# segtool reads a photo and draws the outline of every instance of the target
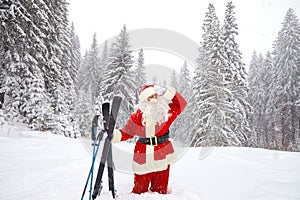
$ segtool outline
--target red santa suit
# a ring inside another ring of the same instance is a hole
[[[171,141],[166,141],[160,144],[157,144],[157,138],[161,136],[165,137],[172,123],[179,115],[185,107],[187,103],[180,93],[178,93],[174,88],[167,88],[165,93],[160,97],[170,101],[169,106],[168,117],[165,122],[158,124],[146,118],[143,122],[143,112],[139,109],[134,112],[130,117],[126,125],[122,129],[114,131],[114,135],[113,142],[124,141],[134,137],[134,136],[138,136],[142,138],[147,138],[151,140],[151,144],[145,144],[138,141],[135,146],[132,167],[135,174],[133,193],[140,193],[147,192],[151,181],[151,191],[161,193],[166,193],[167,189],[169,174],[169,165],[177,159]],[[155,86],[151,85],[144,88],[140,94],[140,101],[144,101],[148,97],[156,93],[157,89]]]

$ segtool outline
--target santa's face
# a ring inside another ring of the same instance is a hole
[[[156,94],[149,96],[146,101],[142,102],[138,105],[138,109],[139,109],[142,111],[143,115],[143,125],[150,125],[154,123],[159,125],[164,122],[168,120],[168,112],[170,108],[169,107],[167,103],[166,104],[162,98],[161,98]]]
[[[157,104],[158,100],[158,95],[156,94],[154,94],[150,96],[147,98],[147,100],[151,105],[153,105]]]

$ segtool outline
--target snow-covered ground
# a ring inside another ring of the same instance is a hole
[[[133,175],[128,173],[115,172],[115,186],[119,194],[118,199],[127,200],[151,200],[155,199],[166,200],[289,200],[300,200],[300,153],[274,151],[259,149],[226,147],[228,148],[214,148],[207,157],[202,157],[203,148],[192,148],[182,156],[180,160],[171,166],[169,190],[169,194],[165,195],[150,193],[139,195],[130,194],[133,184]],[[1,125],[0,130],[0,200],[79,200],[90,168],[91,156],[86,150],[79,139],[72,139],[48,133],[36,132],[20,126]],[[107,179],[106,172],[104,172],[103,193],[98,199],[112,199],[107,187]],[[86,196],[88,200],[88,190]]]

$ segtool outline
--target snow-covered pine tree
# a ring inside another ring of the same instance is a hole
[[[275,76],[273,64],[273,59],[270,52],[268,51],[265,57],[264,62],[264,72],[262,73],[263,87],[263,98],[262,103],[263,101],[264,105],[262,113],[264,123],[263,127],[263,131],[262,135],[264,135],[266,143],[266,146],[263,148],[275,149],[275,143],[273,135],[272,135],[270,123],[272,120],[272,116],[269,116],[267,112],[267,108],[270,96],[269,97],[270,87],[271,85],[273,80],[275,80],[274,74]]]
[[[178,89],[178,79],[177,74],[175,70],[176,69],[174,69],[171,75],[171,86],[176,89]]]
[[[29,83],[28,88],[28,92],[30,95],[22,108],[23,111],[26,112],[26,116],[27,122],[32,129],[43,131],[46,130],[45,118],[46,114],[44,113],[48,112],[50,106],[47,101],[48,97],[45,91],[44,81],[43,77],[41,73],[36,73],[38,74],[34,74],[34,76],[33,80]]]
[[[86,98],[91,96],[91,91],[90,89],[86,90],[81,89],[78,93],[78,97],[76,101],[75,112],[75,121],[78,126],[79,130],[81,136],[89,136],[91,132],[91,122],[94,115],[92,103],[92,99],[90,98]]]
[[[46,57],[46,61],[42,67],[41,67],[44,77],[46,90],[49,94],[51,105],[55,111],[59,105],[57,105],[58,101],[54,98],[57,96],[53,94],[58,93],[57,89],[59,88],[61,89],[63,84],[62,69],[64,64],[69,64],[67,63],[62,63],[61,57],[63,56],[63,52],[61,46],[64,43],[60,39],[59,35],[63,28],[60,24],[63,19],[60,11],[62,10],[60,2],[56,1],[46,0],[48,1],[44,1],[44,11],[48,20],[47,23],[48,27],[45,29],[45,33],[48,36],[44,38],[44,44],[47,48]],[[54,113],[57,114],[59,113]]]
[[[91,121],[94,114],[95,114],[94,111],[92,103],[92,94],[91,90],[92,90],[89,84],[88,74],[88,52],[87,50],[83,58],[79,69],[78,78],[78,82],[77,86],[78,90],[77,97],[75,105],[75,122],[77,125],[81,136],[89,136],[91,132]]]
[[[5,110],[6,117],[10,117],[10,120],[20,114],[18,108],[19,104],[15,99],[20,95],[14,90],[20,87],[20,75],[17,69],[19,68],[15,63],[20,63],[18,58],[19,58],[20,46],[17,41],[18,40],[25,41],[25,34],[21,25],[21,19],[23,20],[25,19],[21,18],[16,19],[16,13],[23,13],[19,9],[20,7],[23,8],[23,5],[20,5],[20,2],[16,2],[0,1],[1,5],[0,19],[1,23],[0,48],[1,52],[0,53],[0,65],[3,70],[1,73],[2,77],[1,92],[3,96],[3,107]]]
[[[46,73],[47,75],[46,77],[50,76],[50,82],[55,83],[48,88],[50,88],[49,92],[50,94],[52,107],[54,108],[54,114],[58,117],[55,117],[58,126],[53,131],[59,134],[64,134],[68,136],[74,135],[65,132],[74,128],[70,128],[71,124],[74,120],[73,112],[74,108],[75,98],[76,94],[73,80],[70,75],[76,66],[72,66],[72,52],[70,36],[70,32],[67,15],[67,4],[66,0],[50,0],[45,2],[49,9],[47,10],[48,14],[49,22],[52,29],[49,30],[49,36],[48,44],[50,48],[50,52],[49,53],[50,57],[49,61],[50,71],[50,75],[48,70]]]
[[[72,79],[76,89],[76,93],[78,89],[78,87],[77,89],[78,81],[78,73],[81,63],[81,58],[80,43],[78,35],[76,35],[75,30],[74,23],[71,24],[70,32],[71,48],[70,53],[71,51],[71,66],[70,71],[69,73]]]
[[[92,93],[93,89],[91,83],[90,85],[89,74],[90,74],[89,67],[89,53],[87,50],[82,60],[78,76],[78,91],[82,91],[81,92],[77,94],[77,99],[83,98],[87,99],[85,100],[90,103],[89,109],[92,109],[88,112],[93,114],[91,115],[100,114],[101,114],[99,110],[99,106],[102,102],[102,97],[98,96],[96,102],[93,102],[94,98],[93,99]],[[78,118],[78,113],[82,112],[79,110],[77,105],[76,115]],[[100,78],[99,79],[99,84],[100,84],[103,77],[102,77]],[[81,127],[84,125],[80,124],[78,125]],[[81,132],[84,129],[80,128]],[[85,122],[86,124],[91,122],[89,121],[90,122]],[[83,123],[81,119],[80,123]],[[91,119],[87,119],[85,120],[89,120]],[[100,85],[101,86],[99,88],[103,87]],[[80,108],[82,111],[81,107]]]
[[[103,68],[103,70],[104,72],[107,67],[109,63],[108,54],[109,54],[108,49],[108,44],[107,40],[106,40],[103,47],[101,55],[101,64]]]
[[[1,91],[6,116],[12,121],[18,121],[22,122],[26,121],[26,113],[23,109],[29,97],[29,93],[28,86],[35,77],[34,76],[38,70],[39,66],[39,62],[43,62],[44,58],[40,53],[46,50],[41,41],[43,39],[44,35],[39,27],[35,23],[34,16],[30,14],[34,11],[37,16],[42,16],[42,13],[34,2],[28,2],[16,1],[12,2],[6,1],[1,1],[1,11],[0,18],[1,24],[0,47],[0,58],[1,56],[0,64],[3,69],[1,74],[5,76],[2,80]],[[43,22],[44,18],[39,21]]]
[[[92,118],[95,113],[93,108],[92,99],[92,89],[89,83],[88,74],[88,56],[89,54],[87,50],[84,56],[80,65],[78,76],[78,82],[77,86],[78,90],[77,95],[75,106],[75,122],[77,125],[79,132],[81,136],[89,136],[91,132],[91,122]]]
[[[178,141],[181,141],[185,143],[189,143],[191,141],[189,141],[187,136],[189,135],[188,126],[191,122],[191,116],[188,107],[181,113],[181,114],[177,119],[171,129],[171,132]],[[192,93],[190,72],[186,62],[185,60],[180,70],[179,76],[178,79],[180,84],[178,86],[178,90],[187,101],[188,102],[188,106],[191,106],[190,102],[190,98]]]
[[[114,95],[122,95],[123,99],[120,109],[117,126],[122,126],[127,120],[129,116],[133,111],[134,107],[134,96],[136,89],[136,83],[134,79],[134,75],[132,70],[133,62],[132,57],[133,59],[132,52],[130,49],[129,39],[129,34],[125,25],[124,25],[116,39],[112,44],[110,48],[109,59],[109,64],[105,71],[103,80],[101,83],[101,93],[105,100],[111,100]]]
[[[202,78],[204,75],[205,64],[204,61],[204,57],[203,42],[201,41],[198,49],[199,53],[198,57],[196,60],[197,65],[194,71],[194,75],[192,81],[191,79],[191,84],[192,92],[190,97],[186,109],[185,107],[185,112],[189,113],[189,119],[190,117],[189,125],[185,125],[186,133],[188,133],[187,139],[183,141],[184,143],[193,144],[194,142],[193,140],[198,136],[195,136],[195,130],[199,130],[201,128],[200,125],[196,124],[197,122],[198,117],[201,112],[202,111],[198,109],[198,104],[201,99],[198,92],[201,89],[202,85]],[[197,117],[197,119],[194,118]]]
[[[101,52],[100,61],[100,67],[98,81],[97,79],[96,91],[95,93],[97,97],[96,102],[94,102],[94,109],[96,113],[100,114],[101,112],[101,105],[103,102],[104,101],[102,93],[103,92],[102,87],[103,87],[102,83],[104,80],[105,79],[104,74],[106,70],[109,66],[109,62],[110,62],[109,58],[108,43],[109,42],[105,41],[103,48]]]
[[[202,142],[197,140],[202,140],[205,138],[199,138],[202,136],[200,135],[204,130],[203,128],[202,130],[203,120],[201,120],[201,113],[202,115],[201,109],[199,109],[201,102],[205,102],[199,91],[203,88],[206,72],[205,56],[204,41],[204,33],[202,36],[202,40],[200,43],[200,47],[198,48],[199,54],[199,55],[196,61],[197,63],[194,73],[195,74],[192,81],[192,97],[190,100],[190,104],[188,104],[187,108],[189,113],[190,113],[192,121],[190,123],[190,127],[188,140],[190,141],[192,146],[200,146]],[[202,28],[205,34],[207,31],[206,25],[207,26],[211,23],[212,19],[207,23],[206,23],[210,11],[209,10],[206,14]],[[208,9],[213,11],[214,13],[214,6],[210,4]],[[213,19],[214,21],[217,19]]]
[[[97,93],[98,102],[96,103],[101,104],[103,99],[101,99],[102,97],[101,90],[102,92],[102,84],[101,84],[104,79],[104,74],[106,70],[109,66],[109,56],[108,43],[109,42],[105,41],[103,48],[101,52],[100,62],[101,66],[101,73],[98,75],[101,77],[98,77],[97,90],[96,95]]]
[[[249,122],[252,116],[252,108],[248,101],[248,95],[247,76],[245,68],[245,65],[242,61],[242,54],[236,41],[236,38],[238,34],[238,26],[236,20],[234,9],[235,7],[232,2],[227,2],[226,8],[224,22],[222,29],[221,39],[223,43],[224,54],[222,55],[225,59],[224,64],[224,72],[222,72],[225,76],[226,80],[230,82],[230,83],[226,85],[226,88],[232,92],[231,99],[231,103],[234,109],[226,113],[229,117],[229,121],[227,123],[230,129],[234,131],[239,141],[240,145],[248,145],[248,138],[250,137],[251,131]]]
[[[248,97],[249,95],[249,102],[253,108],[253,117],[251,121],[252,129],[252,135],[249,139],[251,140],[252,146],[261,147],[259,148],[265,147],[266,143],[265,142],[265,135],[263,131],[263,128],[265,124],[264,117],[263,113],[265,105],[264,99],[265,99],[264,81],[263,79],[265,70],[264,67],[264,59],[262,54],[259,54],[258,58],[256,54],[258,53],[254,52],[251,59],[250,63],[248,76],[249,90]]]
[[[137,88],[135,92],[135,104],[138,104],[139,100],[139,90],[142,86],[146,84],[146,76],[144,62],[144,56],[143,49],[140,49],[139,52],[138,56],[136,69],[134,70],[135,72],[135,79],[137,84],[136,86]]]
[[[185,60],[180,70],[180,73],[178,79],[180,84],[178,86],[178,90],[188,101],[188,99],[190,96],[192,91],[191,90],[191,82],[190,71],[189,69],[186,61]]]
[[[2,94],[5,93],[4,102],[6,115],[15,121],[29,122],[31,126],[40,128],[46,125],[45,130],[54,129],[56,124],[61,124],[63,120],[56,123],[55,119],[62,119],[69,118],[71,104],[67,105],[62,100],[56,99],[59,95],[61,99],[71,98],[70,94],[62,94],[61,92],[66,90],[70,91],[73,85],[72,81],[65,81],[64,77],[70,77],[70,75],[62,77],[70,72],[70,57],[71,53],[67,15],[66,0],[50,0],[46,1],[1,1],[1,33],[0,37],[1,55],[1,64],[5,72],[4,85],[2,81],[1,90]],[[48,98],[42,97],[45,95],[34,95],[34,102],[38,102],[46,108],[49,107],[45,119],[52,119],[44,124],[39,124],[32,125],[31,122],[38,123],[32,119],[42,118],[44,111],[43,109],[30,111],[31,90],[37,86],[40,87],[46,86],[40,91],[44,91]],[[63,124],[65,128],[68,122]],[[65,117],[59,116],[64,114]]]
[[[89,52],[87,50],[83,56],[80,66],[78,76],[78,82],[77,86],[78,90],[83,90],[87,91],[89,87],[88,72],[87,74],[88,70],[88,56]]]
[[[69,70],[65,69],[63,71],[64,81],[65,79],[65,85],[63,89],[64,100],[65,100],[66,107],[64,111],[64,121],[65,119],[64,128],[64,135],[68,137],[73,137],[77,138],[77,137],[79,133],[76,133],[76,128],[77,126],[75,122],[75,107],[76,97],[77,97],[75,89],[75,85],[72,78],[69,73]]]
[[[78,97],[78,72],[80,68],[81,64],[81,57],[80,46],[79,37],[76,35],[75,30],[74,24],[72,22],[70,29],[70,52],[71,56],[70,67],[68,71],[69,77],[71,78],[69,83],[67,86],[67,90],[65,94],[70,95],[69,102],[69,106],[70,114],[69,119],[70,123],[68,125],[67,131],[67,132],[69,132],[64,134],[68,136],[77,138],[79,135],[79,126],[75,118],[75,111],[76,101]]]
[[[299,86],[300,62],[300,24],[296,15],[292,9],[289,9],[284,19],[281,30],[279,32],[274,45],[273,54],[273,61],[275,72],[275,79],[270,86],[270,95],[268,104],[269,114],[273,116],[273,120],[271,122],[271,129],[277,140],[277,147],[281,150],[297,150],[296,144],[297,146],[296,138],[298,138],[300,129],[300,115],[299,117],[300,110],[299,106],[296,102],[299,100],[300,90]]]
[[[86,60],[87,65],[87,69],[86,78],[89,85],[92,90],[92,101],[94,105],[96,102],[96,97],[98,96],[98,92],[97,90],[99,81],[103,75],[104,71],[105,70],[101,68],[101,60],[99,47],[96,33],[94,33],[93,38],[92,44],[87,56],[87,62]]]
[[[192,143],[192,145],[197,146],[203,145],[208,146],[241,145],[241,142],[237,136],[226,123],[228,121],[226,113],[230,111],[232,106],[230,103],[231,93],[226,87],[228,83],[225,78],[224,70],[225,62],[222,56],[224,54],[221,41],[220,40],[220,32],[219,21],[216,15],[214,5],[209,3],[208,11],[205,16],[203,28],[204,33],[202,37],[201,49],[200,55],[204,60],[200,61],[198,58],[198,65],[196,71],[196,75],[194,78],[194,89],[193,93],[194,111],[191,117],[195,119],[191,132],[194,136]]]
[[[26,85],[28,86],[26,100],[22,106],[20,106],[22,113],[26,112],[26,118],[27,122],[32,129],[42,130],[46,130],[45,116],[49,109],[50,105],[49,96],[46,90],[45,81],[46,74],[47,72],[43,70],[47,64],[48,60],[48,53],[47,40],[47,36],[51,27],[48,16],[50,14],[49,9],[45,2],[41,1],[30,1],[23,4],[31,15],[28,21],[31,21],[31,26],[27,26],[28,30],[26,31],[30,41],[27,46],[28,46],[28,50],[26,50],[31,56],[35,58],[27,60],[35,60],[29,65],[33,66],[37,65],[36,69],[31,71],[32,75]]]

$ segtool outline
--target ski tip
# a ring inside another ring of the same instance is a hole
[[[119,95],[117,95],[113,97],[113,100],[122,100],[122,97]]]
[[[105,100],[105,102],[104,100],[102,104],[109,104],[111,102],[109,100]]]
[[[113,96],[115,97],[113,98],[122,98],[122,95],[118,94]]]

